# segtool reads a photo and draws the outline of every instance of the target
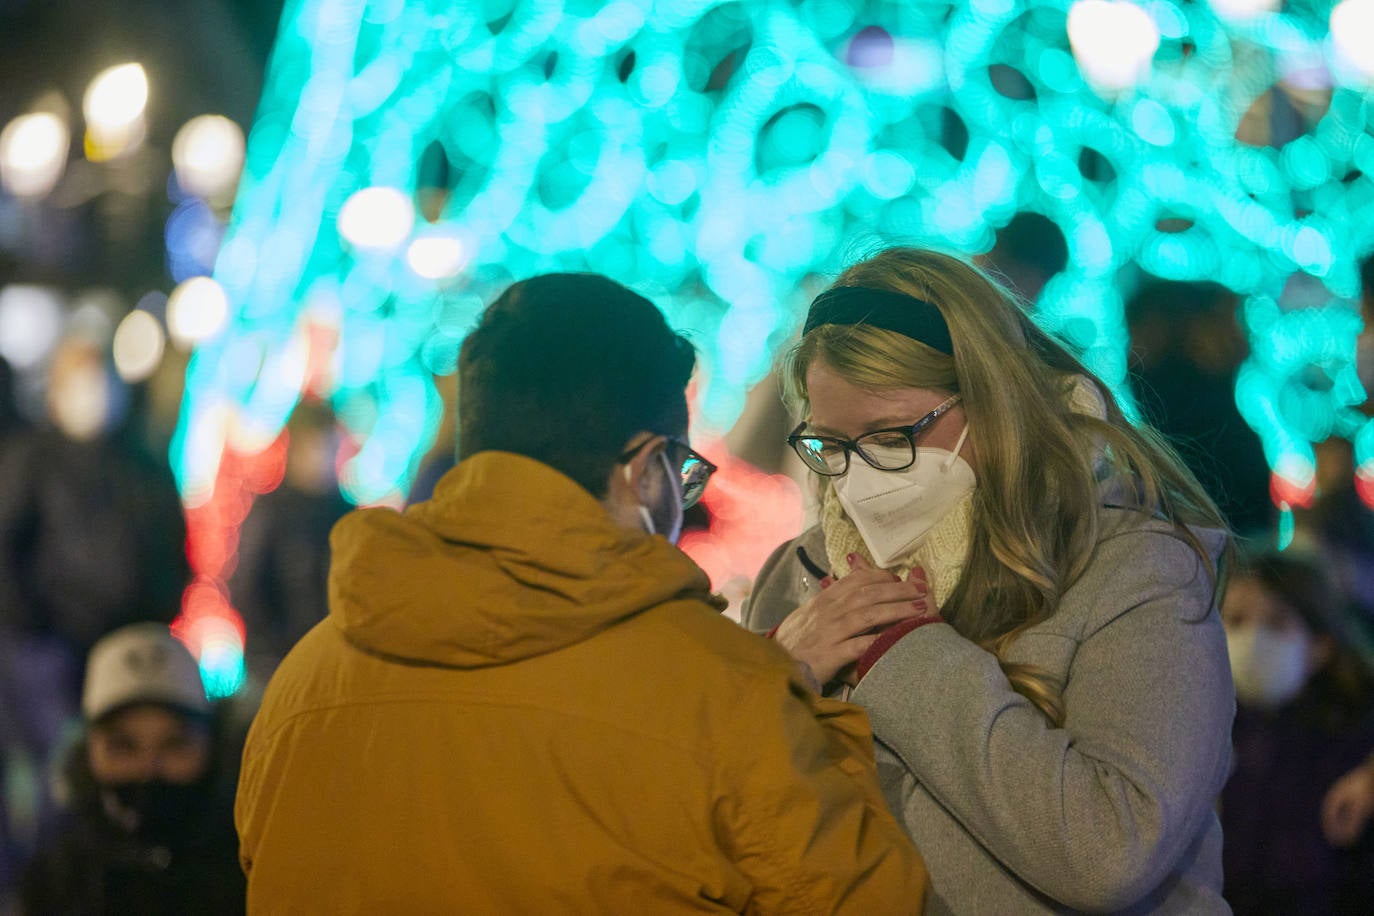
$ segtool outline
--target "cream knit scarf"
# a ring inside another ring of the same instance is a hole
[[[973,497],[975,491],[971,491],[948,511],[921,540],[913,550],[886,568],[904,579],[915,566],[923,569],[937,606],[942,606],[957,585],[967,560],[972,537]],[[872,556],[856,528],[844,512],[832,487],[827,486],[822,497],[821,523],[826,542],[826,549],[832,575],[838,578],[849,572],[848,554],[857,554],[874,566]]]

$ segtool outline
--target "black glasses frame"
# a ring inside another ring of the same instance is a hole
[[[678,438],[673,436],[664,436],[666,443],[680,450],[684,455],[678,463],[681,480],[681,503],[684,510],[689,509],[699,501],[712,475],[718,470],[717,466]],[[650,437],[622,453],[617,459],[617,464],[624,464],[631,460],[658,437]]]
[[[882,471],[901,471],[912,466],[916,459],[916,437],[922,434],[941,417],[961,401],[961,395],[955,394],[910,425],[873,430],[855,439],[818,435],[803,435],[807,422],[800,423],[787,438],[787,443],[810,470],[819,475],[831,477],[844,475],[850,467],[851,453],[857,453],[869,466]],[[868,437],[892,433],[903,434],[911,446],[911,459],[899,467],[880,467],[864,450],[860,442]],[[832,470],[828,466],[823,470],[816,467],[808,456],[808,452],[815,456],[814,450],[805,449],[803,443],[809,441],[843,449],[844,465],[840,470]]]

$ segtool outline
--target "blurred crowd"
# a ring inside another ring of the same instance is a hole
[[[236,911],[243,904],[231,809],[237,762],[254,695],[292,645],[326,614],[330,529],[349,508],[334,479],[340,429],[326,404],[302,403],[288,424],[287,467],[281,486],[256,500],[242,528],[228,596],[246,623],[248,686],[232,701],[207,702],[192,657],[169,633],[191,575],[185,548],[186,523],[166,453],[176,412],[151,382],[127,387],[112,370],[108,343],[72,332],[47,360],[41,416],[18,410],[14,377],[0,360],[0,913]],[[1283,551],[1268,467],[1259,440],[1235,407],[1234,381],[1248,350],[1235,295],[1219,285],[1143,279],[1127,302],[1132,390],[1145,418],[1167,435],[1225,513],[1243,545],[1222,606],[1238,700],[1233,774],[1221,799],[1227,898],[1238,914],[1374,911],[1374,742],[1374,509],[1358,490],[1351,444],[1337,437],[1317,445],[1317,486],[1310,506],[1293,506]],[[1007,228],[987,263],[1031,302],[1067,261],[1062,239],[1030,217]],[[1366,260],[1359,370],[1367,391],[1374,382],[1374,257]],[[420,470],[413,499],[421,499],[452,464],[452,416]]]
[[[58,342],[44,368],[38,411],[23,409],[22,381],[0,358],[0,913],[213,912],[213,901],[228,901],[227,912],[242,911],[242,877],[237,863],[231,806],[243,733],[252,714],[253,695],[291,645],[324,615],[329,530],[349,508],[333,476],[339,436],[332,413],[321,405],[303,404],[289,422],[286,467],[281,485],[259,499],[242,527],[230,598],[245,620],[247,684],[235,699],[209,704],[196,661],[170,631],[191,580],[185,515],[167,455],[179,402],[179,377],[163,373],[137,385],[124,384],[112,364],[108,338],[77,325]],[[155,666],[120,671],[143,655],[154,658]],[[110,691],[121,694],[117,702],[98,699]]]

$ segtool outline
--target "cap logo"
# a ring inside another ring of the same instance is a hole
[[[125,666],[136,675],[147,677],[161,672],[166,669],[168,660],[167,648],[159,644],[131,647],[124,655]]]

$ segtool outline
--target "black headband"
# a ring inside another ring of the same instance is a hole
[[[803,334],[823,325],[866,325],[899,333],[947,355],[953,355],[953,346],[948,327],[939,310],[930,302],[892,291],[850,286],[836,286],[819,295],[810,306]]]

